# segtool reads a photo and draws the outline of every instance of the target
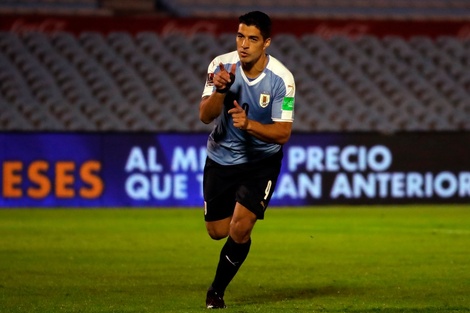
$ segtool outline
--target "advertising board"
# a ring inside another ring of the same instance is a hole
[[[0,207],[183,207],[202,206],[202,174],[206,156],[205,150],[207,134],[96,133],[0,133],[0,158],[2,175],[0,201]],[[331,204],[389,204],[412,203],[469,203],[470,196],[470,133],[442,133],[430,132],[387,135],[368,133],[331,133],[293,134],[289,143],[284,146],[283,166],[271,204],[278,206],[297,206]]]

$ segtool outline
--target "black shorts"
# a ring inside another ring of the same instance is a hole
[[[264,219],[264,213],[268,205],[272,195],[280,172],[283,154],[282,149],[279,152],[263,160],[255,162],[237,165],[221,165],[208,158],[207,158],[204,170],[203,189],[205,205],[205,221],[215,221],[227,218],[233,215],[236,202],[240,203],[254,213],[258,219]]]

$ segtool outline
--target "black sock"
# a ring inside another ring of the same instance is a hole
[[[250,249],[251,243],[251,237],[248,242],[241,244],[236,243],[233,239],[229,236],[226,242],[221,251],[219,261],[214,280],[211,287],[213,289],[221,295],[223,296],[226,288],[230,282],[236,274],[238,270],[245,260],[247,256]]]

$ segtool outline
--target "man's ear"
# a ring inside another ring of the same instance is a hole
[[[263,49],[265,49],[269,47],[271,42],[271,38],[269,38],[265,40]]]

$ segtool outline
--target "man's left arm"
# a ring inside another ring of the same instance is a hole
[[[232,115],[233,123],[234,127],[246,131],[250,134],[259,139],[268,143],[274,143],[282,145],[286,143],[289,139],[291,134],[292,128],[292,122],[290,121],[281,122],[277,121],[271,124],[263,124],[257,121],[253,120],[247,118],[245,110],[240,106],[236,100],[234,102],[234,108],[233,108],[227,112]]]

